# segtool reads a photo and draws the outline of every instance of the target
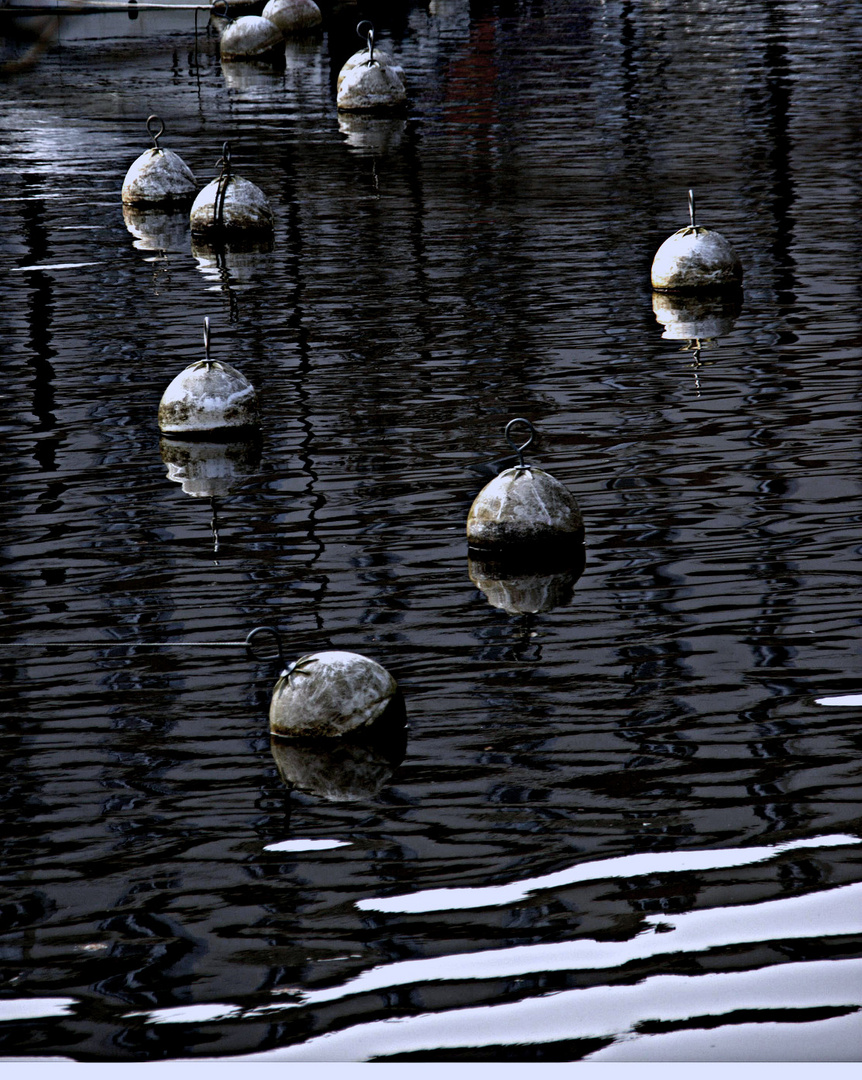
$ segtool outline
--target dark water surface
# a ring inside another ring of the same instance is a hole
[[[0,1055],[91,1060],[245,1056],[289,1060],[858,1059],[862,1038],[861,711],[817,702],[860,690],[862,283],[862,5],[809,2],[438,2],[324,6],[326,33],[288,48],[284,71],[218,63],[216,37],[188,13],[67,19],[59,47],[2,82],[2,495],[2,882]],[[306,749],[279,763],[305,790],[289,790],[270,748],[266,714],[277,665],[249,658],[241,642],[261,622],[281,627],[290,657],[332,644],[385,662],[405,691],[408,745],[328,758]],[[527,455],[575,492],[586,522],[586,566],[577,584],[545,574],[528,583],[470,580],[463,521],[484,479],[468,466],[509,453],[502,430],[512,416],[531,418],[541,437]],[[226,255],[191,248],[186,215],[125,222],[119,191],[127,167],[148,146],[147,113],[165,118],[163,140],[207,183],[228,138],[236,170],[264,189],[277,215],[274,250]],[[184,365],[201,358],[203,317],[212,321],[214,355],[241,368],[262,397],[263,441],[232,455],[212,446],[206,462],[218,490],[215,550],[210,498],[189,496],[155,425],[160,394]],[[648,267],[659,243],[687,220],[686,189],[695,187],[699,219],[729,237],[746,267],[743,300],[685,316],[695,328],[666,331],[654,314]],[[374,18],[379,42],[403,63],[412,100],[402,119],[338,119],[333,86],[360,14]]]

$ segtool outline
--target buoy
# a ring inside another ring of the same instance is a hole
[[[158,116],[154,114],[148,117],[146,123],[147,130],[153,140],[154,146],[140,155],[128,169],[122,187],[122,202],[127,206],[167,205],[192,201],[197,187],[195,176],[179,155],[170,150],[159,147],[158,140],[165,130],[164,124]],[[156,125],[160,126],[157,132],[152,129]]]
[[[508,422],[505,431],[506,437],[519,456],[519,464],[502,472],[481,490],[470,508],[466,528],[468,544],[473,551],[513,555],[535,555],[542,551],[568,548],[582,542],[584,537],[583,520],[575,498],[566,487],[543,470],[524,464],[523,452],[532,442],[535,432],[531,423],[522,417]],[[526,425],[530,433],[526,441],[516,448],[509,431],[516,425]]]
[[[246,640],[249,650],[256,659],[264,659],[253,648],[255,641],[263,635],[274,638],[283,669],[273,691],[269,712],[270,734],[284,738],[329,739],[370,733],[377,724],[390,723],[394,714],[403,716],[403,699],[393,676],[379,663],[357,653],[335,650],[318,652],[304,656],[289,665],[285,665],[280,636],[272,627],[258,627],[249,634]]]
[[[192,206],[190,214],[190,225],[193,234],[204,237],[216,235],[222,237],[232,233],[269,233],[273,230],[274,218],[268,201],[260,188],[231,171],[231,152],[229,142],[224,142],[222,157],[218,163],[222,168],[221,175],[209,184],[199,193]]]
[[[163,435],[182,435],[188,437],[211,432],[240,433],[257,426],[259,420],[256,393],[249,381],[234,366],[222,361],[213,361],[210,357],[210,333],[209,318],[204,318],[205,358],[187,367],[172,381],[163,394],[158,411],[158,426]]]
[[[262,11],[262,17],[276,25],[283,35],[303,34],[316,29],[322,24],[322,16],[319,6],[312,0],[268,0]]]
[[[339,73],[336,86],[336,104],[340,111],[372,111],[393,109],[403,105],[407,98],[402,69],[394,64],[389,56],[380,52],[375,53],[373,26],[366,21],[358,24],[357,33],[367,40],[367,48],[349,58]],[[366,34],[361,33],[362,27],[367,27]]]
[[[695,204],[693,190],[688,191],[690,224],[674,233],[659,248],[654,258],[651,271],[652,288],[659,291],[683,291],[731,289],[741,287],[743,273],[740,260],[730,244],[719,232],[695,224]]]
[[[226,21],[219,43],[219,53],[222,61],[250,60],[260,60],[280,58],[284,51],[284,37],[281,30],[270,20],[260,15],[244,15],[234,19],[230,15],[227,0],[217,0],[212,5],[212,13]]]

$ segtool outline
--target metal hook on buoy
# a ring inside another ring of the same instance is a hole
[[[159,151],[158,140],[165,130],[165,124],[157,114],[152,114],[147,118],[146,125],[148,133],[153,140],[155,150]],[[158,132],[154,132],[151,128],[151,123],[156,123],[160,124]]]
[[[360,39],[366,41],[369,53],[369,57],[368,64],[373,63],[374,40],[374,25],[368,20],[363,20],[357,25],[356,32]],[[365,26],[367,30],[362,31]]]
[[[531,422],[525,418],[515,418],[506,425],[505,432],[505,436],[511,447],[518,454],[519,460],[519,468],[529,468],[529,466],[525,466],[523,452],[532,443],[536,433],[535,429]],[[510,430],[516,425],[525,425],[529,430],[529,434],[525,442],[519,446],[514,442],[510,434]]]
[[[222,156],[217,164],[221,166],[222,171],[218,179],[217,188],[213,204],[213,227],[222,228],[224,221],[224,206],[228,184],[231,179],[231,150],[229,141],[225,141],[223,145]]]
[[[247,652],[257,661],[270,661],[277,658],[283,669],[286,665],[281,636],[276,628],[266,626],[260,626],[248,633],[245,642]],[[277,651],[275,657],[269,654],[256,651],[254,646],[255,640],[266,635],[273,639]]]
[[[211,362],[210,355],[210,322],[209,317],[204,317],[203,324],[204,327],[203,332],[205,351],[205,360],[208,364]]]
[[[228,11],[228,4],[227,0],[215,0],[211,5],[211,12],[227,20],[231,21]],[[219,6],[223,8],[223,14],[216,10]]]
[[[695,199],[693,189],[688,189],[688,202],[690,218],[690,224],[691,228],[696,228],[695,213]]]

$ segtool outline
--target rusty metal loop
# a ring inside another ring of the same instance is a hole
[[[525,468],[523,453],[524,450],[531,445],[536,434],[535,428],[529,420],[525,418],[515,418],[508,422],[505,429],[505,436],[509,444],[518,455],[520,468]],[[516,425],[526,425],[529,431],[526,441],[519,445],[515,443],[510,433],[511,429]]]
[[[154,147],[157,151],[160,149],[158,145],[158,140],[165,130],[165,124],[157,114],[151,114],[146,121],[146,126],[148,133],[153,140]],[[158,132],[154,132],[151,128],[151,124],[158,123],[159,127]]]
[[[215,0],[211,5],[211,13],[230,21],[232,21],[229,15],[227,0]],[[223,13],[216,9],[220,7],[223,8]]]
[[[259,661],[271,661],[277,658],[283,669],[286,665],[281,636],[276,628],[268,626],[260,626],[248,633],[245,642],[246,648],[251,657]],[[270,653],[255,651],[255,641],[266,636],[272,638],[277,651],[275,657]]]

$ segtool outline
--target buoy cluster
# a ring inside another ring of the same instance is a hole
[[[231,15],[228,0],[217,0],[212,6],[212,12],[223,24],[220,40],[220,58],[225,61],[247,60],[260,61],[275,59],[284,53],[285,42],[287,38],[315,31],[322,25],[321,10],[313,0],[269,0],[260,15],[242,15],[234,19]]]
[[[140,155],[130,166],[122,185],[122,200],[125,207],[135,209],[171,209],[190,203],[189,225],[193,236],[223,240],[237,236],[270,235],[274,227],[274,216],[266,196],[259,187],[234,172],[232,168],[230,143],[225,141],[218,164],[220,174],[196,194],[197,184],[193,173],[178,154],[160,147],[158,141],[165,129],[162,120],[154,114],[148,117],[146,124],[154,143],[154,147]]]
[[[264,625],[247,634],[248,653],[261,661],[260,639],[274,641],[281,670],[270,699],[269,722],[274,758],[285,783],[332,798],[361,798],[377,791],[404,751],[406,726],[404,701],[396,680],[382,664],[357,653],[334,649],[309,653],[288,664],[278,630]],[[585,525],[575,496],[555,476],[523,459],[536,434],[531,421],[519,416],[506,425],[504,434],[515,456],[485,468],[492,476],[474,498],[466,519],[468,575],[491,605],[514,615],[529,616],[570,601],[585,564]],[[224,494],[234,479],[257,466],[260,413],[256,390],[236,367],[211,355],[210,319],[204,318],[204,357],[183,369],[164,390],[157,412],[167,474],[193,496]],[[264,192],[232,170],[230,143],[223,144],[219,175],[198,192],[194,174],[177,154],[158,145],[165,126],[154,114],[146,120],[154,147],[139,156],[127,172],[121,192],[124,206],[140,210],[190,204],[189,225],[194,238],[271,234],[275,219]],[[707,329],[716,336],[726,330],[742,281],[741,262],[724,236],[695,222],[694,191],[689,191],[689,224],[673,234],[658,249],[651,268],[654,314],[666,325],[665,337],[700,338]],[[222,60],[259,59],[283,47],[286,35],[314,30],[320,25],[320,12],[313,0],[269,0],[261,16],[229,17],[226,0],[217,0],[225,21],[220,46]],[[403,72],[390,56],[375,47],[373,25],[363,21],[356,29],[366,45],[343,64],[336,85],[337,108],[345,113],[386,111],[407,100]],[[519,444],[512,435],[520,426],[528,436]],[[210,446],[231,447],[230,452],[211,455]]]

